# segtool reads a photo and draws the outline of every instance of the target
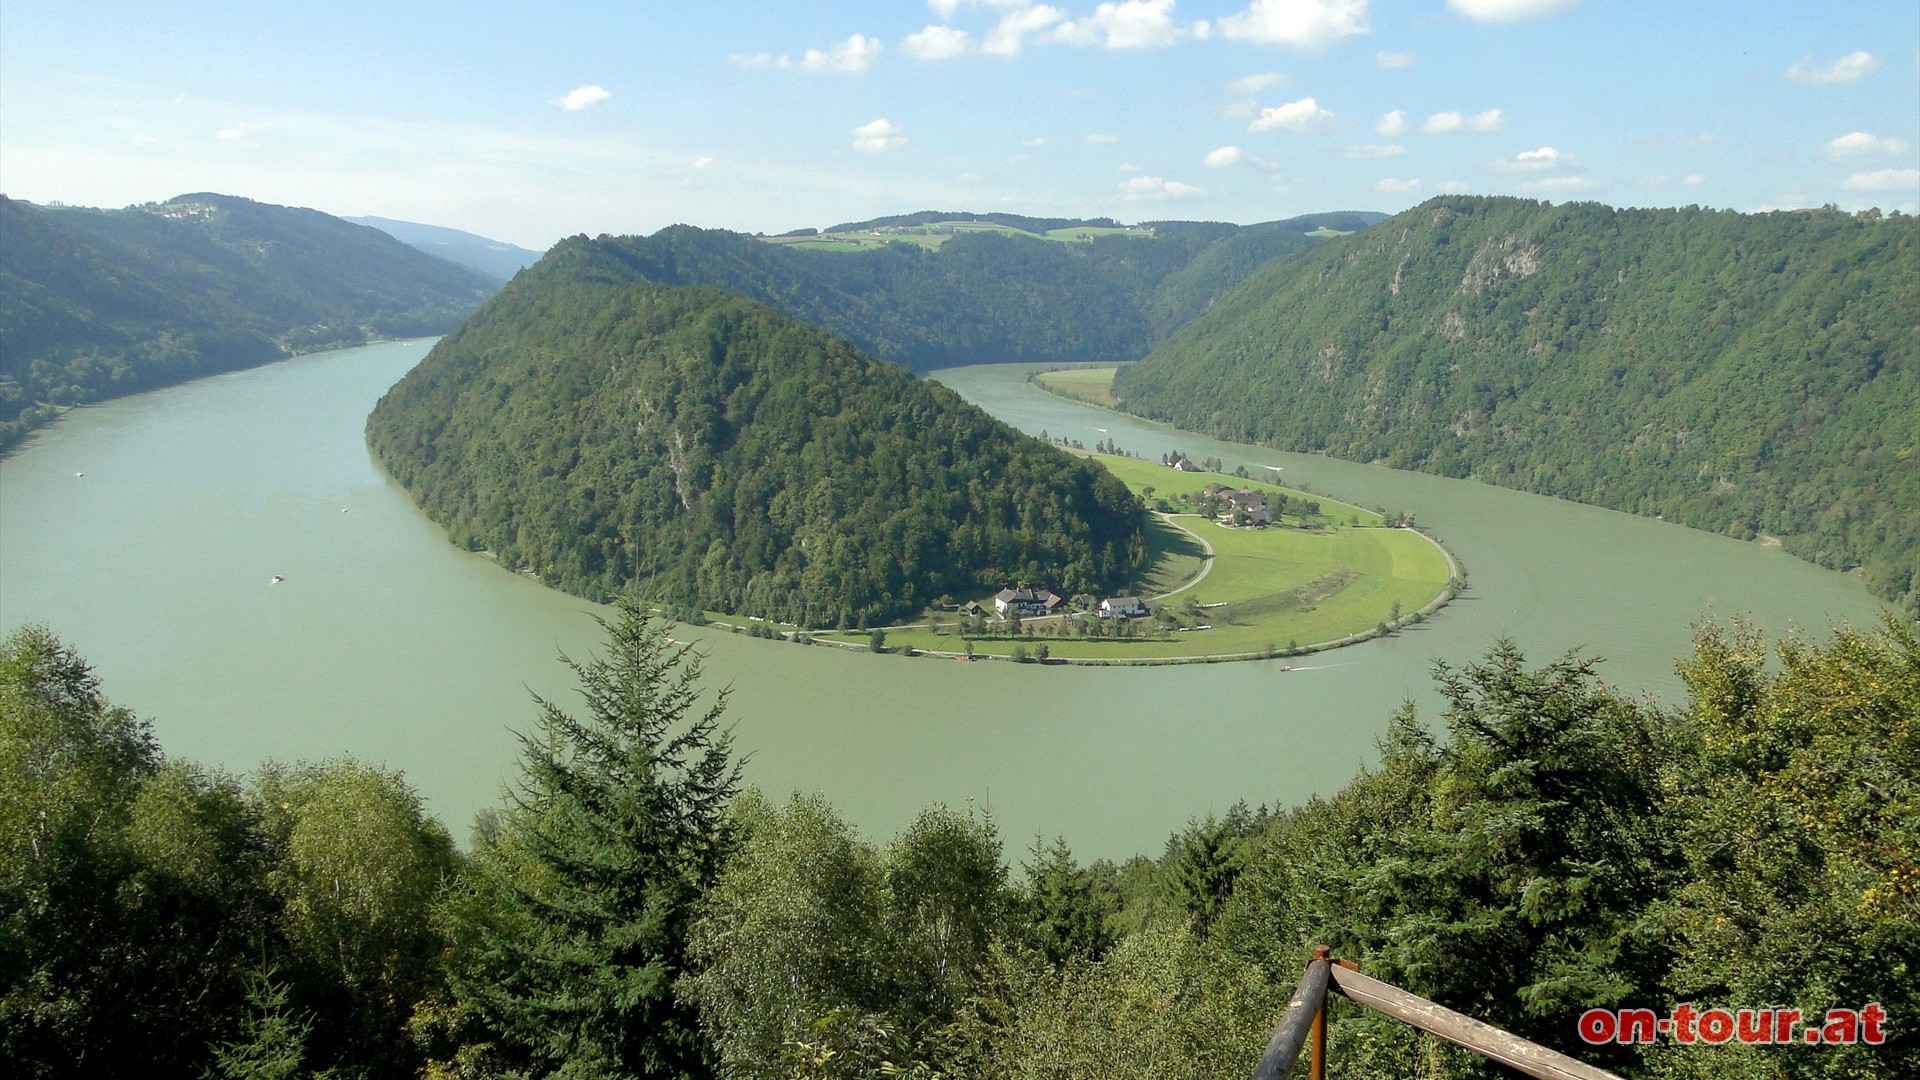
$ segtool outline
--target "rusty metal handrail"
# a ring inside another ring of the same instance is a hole
[[[1255,1073],[1252,1080],[1287,1080],[1309,1035],[1313,1042],[1310,1070],[1311,1080],[1324,1080],[1326,999],[1330,991],[1466,1048],[1538,1080],[1620,1080],[1613,1074],[1363,974],[1349,961],[1331,959],[1326,946],[1318,946]]]

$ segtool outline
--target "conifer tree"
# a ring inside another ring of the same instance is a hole
[[[610,637],[605,658],[567,664],[576,672],[588,711],[578,718],[543,698],[538,732],[522,736],[522,777],[496,842],[477,854],[467,899],[469,960],[453,978],[456,992],[538,1076],[675,1077],[707,1074],[708,1055],[691,1005],[676,994],[675,981],[686,969],[686,936],[693,903],[718,874],[727,845],[723,814],[739,780],[720,722],[726,691],[701,708],[700,655],[666,637],[663,626],[629,603],[616,622],[602,624]]]

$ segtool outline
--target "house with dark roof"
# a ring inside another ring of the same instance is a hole
[[[1220,492],[1220,496],[1229,504],[1225,516],[1237,519],[1243,514],[1248,524],[1271,524],[1272,518],[1264,493],[1249,489],[1231,489]]]
[[[1011,611],[1023,617],[1052,614],[1065,605],[1065,600],[1050,591],[1026,589],[1006,589],[997,594],[994,599],[995,608],[1003,618]]]

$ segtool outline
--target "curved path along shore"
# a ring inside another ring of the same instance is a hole
[[[1188,581],[1168,591],[1147,599],[1157,600],[1174,595],[1197,586],[1208,576],[1214,564],[1215,552],[1210,542],[1203,537],[1174,520],[1172,515],[1155,511],[1155,515],[1170,526],[1179,530],[1194,538],[1202,547],[1206,554],[1199,572]]]

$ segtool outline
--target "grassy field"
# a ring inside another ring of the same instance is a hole
[[[1317,494],[1258,479],[1244,479],[1222,474],[1181,472],[1146,459],[1093,455],[1105,467],[1139,494],[1152,487],[1154,498],[1197,494],[1209,483],[1222,483],[1240,488],[1287,495],[1290,508],[1311,501],[1320,503],[1321,512],[1306,523],[1329,526],[1338,525],[1373,527],[1381,525],[1384,520],[1379,512]],[[1290,523],[1294,521],[1294,514],[1290,512],[1286,515]]]
[[[1061,370],[1041,373],[1034,376],[1034,382],[1047,392],[1070,399],[1109,408],[1119,403],[1110,391],[1116,369],[1111,367]]]
[[[915,226],[888,226],[877,230],[797,236],[762,237],[766,242],[815,251],[849,251],[880,246],[888,243],[905,242],[936,249],[950,237],[959,233],[996,232],[1066,243],[1088,242],[1098,236],[1117,235],[1150,238],[1153,234],[1151,229],[1089,227],[1052,230],[1043,234],[989,222],[967,221],[948,221]]]
[[[1198,491],[1207,483],[1225,483],[1288,495],[1290,507],[1318,501],[1322,513],[1264,529],[1230,526],[1193,514],[1158,515],[1148,534],[1152,563],[1133,588],[1144,597],[1174,594],[1154,606],[1170,608],[1182,629],[1163,627],[1158,619],[1135,620],[1133,638],[1081,638],[1064,618],[1027,619],[1021,640],[986,637],[970,643],[974,654],[1001,656],[1046,645],[1051,658],[1090,660],[1169,660],[1238,655],[1278,655],[1372,631],[1382,624],[1410,616],[1444,595],[1453,572],[1452,562],[1437,544],[1414,530],[1383,527],[1379,513],[1322,496],[1272,484],[1201,473],[1182,473],[1139,459],[1097,456],[1101,463],[1139,493],[1150,486],[1157,496]],[[911,625],[886,628],[887,649],[966,653],[970,642],[960,635],[959,615],[931,613]],[[865,644],[866,632],[821,632],[818,640]]]

